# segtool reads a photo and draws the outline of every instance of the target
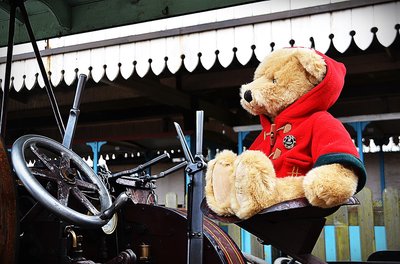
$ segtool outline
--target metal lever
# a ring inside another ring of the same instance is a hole
[[[160,174],[152,176],[149,178],[153,179],[157,179],[162,178],[182,168],[186,166],[189,163],[186,161],[183,162],[171,168],[159,173]]]
[[[102,213],[99,217],[104,220],[106,220],[111,219],[111,218],[117,210],[127,202],[130,198],[131,197],[129,193],[125,192],[122,192],[116,199],[111,206]]]
[[[165,153],[145,163],[140,165],[137,167],[133,169],[123,171],[112,174],[109,178],[113,178],[121,176],[128,175],[141,171],[162,160],[166,158],[170,158],[170,157],[169,153]]]
[[[175,127],[184,153],[186,160],[190,163],[194,163],[194,159],[190,151],[190,149],[184,137],[184,135],[180,126],[178,123],[174,122]]]
[[[83,74],[80,74],[79,77],[73,105],[71,109],[65,133],[63,138],[63,142],[62,145],[70,149],[72,144],[73,139],[76,128],[79,115],[80,111],[79,108],[82,96],[82,93],[86,82],[87,76]]]

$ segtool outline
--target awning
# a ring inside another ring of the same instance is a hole
[[[201,67],[207,70],[217,63],[226,68],[234,62],[246,65],[253,57],[259,61],[274,49],[291,46],[312,47],[324,53],[333,48],[341,53],[345,53],[350,47],[355,46],[361,50],[368,49],[375,41],[387,48],[399,37],[400,23],[400,1],[360,1],[356,0],[328,4],[318,5],[307,3],[312,1],[267,1],[148,22],[43,41],[38,42],[42,52],[44,63],[50,73],[51,81],[55,87],[64,81],[67,85],[72,84],[80,73],[89,75],[96,83],[104,77],[111,81],[120,75],[126,79],[134,75],[143,77],[149,74],[159,75],[167,72],[173,74],[183,67],[190,72]],[[13,87],[17,92],[25,88],[29,90],[36,86],[44,87],[36,61],[29,45],[25,44],[16,47],[12,69]],[[6,51],[4,47],[0,51],[0,78],[4,76]]]

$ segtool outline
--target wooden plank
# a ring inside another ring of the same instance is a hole
[[[349,229],[348,227],[349,223],[348,214],[348,210],[346,206],[342,206],[335,213],[333,216],[335,228],[336,244],[336,260],[339,261],[350,260],[350,250],[349,233]]]
[[[325,245],[325,238],[324,231],[323,229],[316,243],[312,252],[313,255],[323,260],[327,259],[326,258]]]
[[[326,217],[326,221],[325,225],[334,225],[334,222],[333,215],[333,214]]]
[[[257,239],[257,237],[251,234],[250,235],[251,251],[251,255],[252,255],[259,258],[264,259],[264,247]]]
[[[241,243],[241,231],[239,226],[232,224],[228,224],[228,234],[233,240],[236,244],[237,245],[240,247]]]
[[[358,207],[362,205],[353,205],[351,206],[347,206],[348,210],[348,213],[349,225],[353,226],[357,226],[358,224]]]
[[[346,261],[350,260],[350,249],[349,230],[349,226],[343,225],[338,225],[340,226],[336,226],[335,230],[336,242],[336,260],[341,261],[348,260]]]
[[[388,250],[400,250],[400,222],[399,195],[399,191],[391,187],[388,188],[383,191],[384,209],[384,221],[386,229],[386,233],[387,247]]]
[[[349,223],[348,214],[348,207],[346,206],[341,206],[333,215],[332,213],[333,220],[333,224],[336,226],[346,225],[346,227]]]
[[[375,252],[375,245],[374,226],[374,222],[372,197],[372,193],[370,189],[365,188],[356,195],[359,200],[361,205],[358,208],[358,220],[360,228],[361,252],[362,261],[366,261],[368,257],[371,253]]]

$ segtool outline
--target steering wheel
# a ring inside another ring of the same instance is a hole
[[[85,162],[75,153],[58,142],[46,137],[38,135],[26,135],[17,139],[12,146],[11,159],[16,174],[30,194],[43,206],[65,221],[83,227],[96,228],[104,225],[110,220],[100,218],[100,213],[109,208],[112,204],[110,195],[107,189],[101,180]],[[25,158],[25,154],[33,156],[34,159],[39,159],[41,166],[29,167]]]

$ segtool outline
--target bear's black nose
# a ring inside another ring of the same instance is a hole
[[[244,99],[248,102],[251,102],[252,100],[252,95],[251,90],[246,90],[248,91],[245,91],[244,95]]]

